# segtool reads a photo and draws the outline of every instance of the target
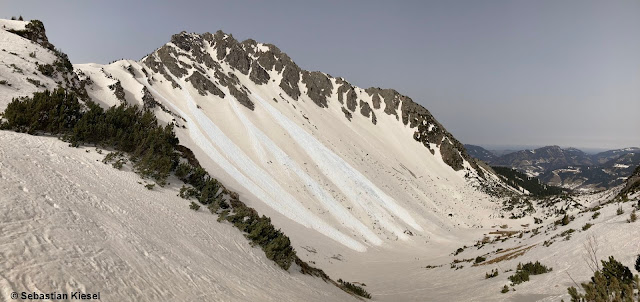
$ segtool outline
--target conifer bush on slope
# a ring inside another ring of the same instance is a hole
[[[105,109],[90,101],[84,106],[80,103],[75,95],[62,88],[52,91],[36,92],[32,98],[22,98],[13,100],[2,115],[3,120],[0,124],[0,129],[37,134],[46,134],[55,135],[75,146],[87,144],[111,148],[129,155],[134,165],[135,171],[145,178],[152,178],[162,186],[171,172],[175,172],[182,181],[193,186],[196,198],[202,205],[214,205],[222,210],[232,207],[233,211],[225,215],[225,219],[244,232],[253,243],[262,247],[268,258],[274,261],[286,271],[294,261],[296,255],[288,237],[274,227],[269,218],[259,216],[255,210],[244,205],[233,192],[224,191],[231,197],[231,204],[227,205],[220,197],[219,191],[223,187],[201,167],[194,167],[187,163],[180,164],[180,155],[177,150],[178,140],[175,135],[171,124],[164,127],[160,126],[154,114],[148,110],[141,110],[137,107],[123,104]]]
[[[334,281],[320,269],[311,266],[299,258],[291,245],[290,239],[272,224],[270,218],[258,215],[257,211],[245,205],[239,198],[237,193],[228,190],[201,167],[189,149],[181,145],[173,130],[173,125],[160,126],[154,114],[149,110],[129,105],[125,103],[105,109],[89,100],[82,105],[75,94],[61,87],[51,91],[36,92],[33,96],[14,99],[0,116],[0,129],[35,134],[43,134],[54,135],[76,147],[87,144],[96,146],[112,148],[129,156],[134,165],[135,171],[145,178],[153,178],[160,186],[164,185],[168,176],[173,173],[192,188],[184,187],[179,194],[187,199],[193,197],[215,214],[219,215],[219,220],[226,220],[245,233],[245,237],[253,244],[261,247],[267,257],[284,270],[288,270],[292,263],[296,263],[304,274],[313,275],[333,284],[349,293],[370,298],[370,294],[356,285],[348,286]],[[229,204],[224,200],[223,196],[229,196]],[[190,163],[181,162],[182,158]]]
[[[519,284],[530,280],[529,277],[531,275],[537,275],[546,273],[552,271],[552,268],[546,267],[548,266],[542,265],[538,260],[534,263],[530,262],[523,264],[519,263],[517,267],[516,272],[514,275],[507,277],[514,284]]]
[[[175,150],[179,140],[173,134],[173,125],[159,126],[155,115],[149,111],[142,111],[137,107],[124,104],[112,107],[106,110],[91,101],[86,103],[86,107],[81,104],[74,93],[67,92],[64,88],[58,88],[52,92],[47,91],[37,92],[30,98],[25,97],[11,101],[2,115],[3,120],[0,124],[0,129],[17,131],[32,134],[46,134],[55,135],[75,146],[86,144],[110,148],[127,153],[131,158],[137,172],[146,178],[152,178],[162,185],[178,163],[179,155]]]
[[[640,286],[640,280],[637,275],[633,276],[630,269],[610,256],[608,260],[601,260],[602,268],[594,272],[594,275],[589,282],[582,283],[581,286],[584,293],[578,291],[576,287],[569,287],[568,292],[571,297],[571,302],[584,302],[588,301],[599,302],[627,302],[640,301],[640,292],[638,291]]]
[[[359,296],[367,298],[371,298],[371,295],[363,288],[362,287],[349,282],[343,281],[342,279],[338,279],[338,281],[343,289],[347,290]]]

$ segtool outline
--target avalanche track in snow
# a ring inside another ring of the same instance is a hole
[[[327,108],[319,107],[304,92],[297,100],[289,96],[275,80],[284,80],[283,71],[269,70],[265,72],[274,80],[259,84],[224,61],[216,61],[216,49],[207,46],[199,50],[216,62],[204,64],[170,43],[165,46],[169,54],[162,49],[138,61],[119,61],[109,65],[81,64],[76,66],[91,84],[87,89],[88,94],[97,101],[109,105],[124,101],[145,106],[138,91],[146,89],[157,103],[169,110],[154,110],[161,121],[177,123],[176,132],[182,143],[193,150],[202,164],[224,183],[240,193],[248,204],[271,217],[277,226],[295,226],[314,231],[353,251],[364,252],[371,248],[387,248],[397,242],[418,243],[433,237],[448,240],[446,232],[452,227],[480,225],[497,206],[490,198],[469,185],[470,179],[478,175],[463,158],[464,171],[456,171],[443,160],[438,144],[431,143],[432,152],[414,138],[415,127],[403,124],[397,114],[391,115],[388,108],[375,105],[375,97],[356,87],[351,88],[363,104],[370,104],[372,120],[356,112],[348,120],[337,89],[327,95]],[[191,66],[181,72],[162,65],[151,68],[149,62],[156,60],[176,60],[173,64]],[[118,82],[124,88],[125,100],[114,100],[107,89]],[[292,239],[300,246],[310,242],[310,233],[293,232]],[[272,49],[266,46],[255,48],[265,52]],[[426,132],[437,128],[430,122]],[[339,79],[331,78],[332,85],[338,85]],[[469,197],[474,202],[465,202],[461,196]],[[190,77],[201,75],[197,83]],[[219,90],[215,95],[210,93],[214,88]],[[321,240],[315,247],[326,245]],[[453,219],[450,214],[455,211],[457,215]]]

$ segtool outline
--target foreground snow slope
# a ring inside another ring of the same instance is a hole
[[[100,162],[103,157],[92,148],[72,148],[57,139],[0,131],[0,208],[1,264],[0,288],[6,301],[12,291],[69,291],[100,292],[104,301],[210,300],[233,301],[344,301],[352,298],[321,279],[283,271],[265,257],[261,250],[250,247],[245,238],[231,226],[219,223],[208,213],[189,210],[186,201],[176,196],[177,185],[147,191],[138,175],[128,171],[120,171]],[[506,220],[508,228],[462,229],[450,234],[460,242],[433,242],[420,249],[369,251],[354,259],[338,254],[328,259],[326,270],[342,273],[334,276],[364,282],[376,301],[557,301],[561,298],[567,299],[565,288],[573,284],[567,273],[578,282],[586,282],[592,273],[582,259],[587,236],[595,236],[599,244],[598,256],[602,259],[612,255],[631,268],[640,248],[638,223],[626,223],[632,205],[640,196],[634,194],[631,202],[621,204],[626,214],[616,215],[617,204],[606,205],[595,220],[592,212],[580,213],[571,211],[577,218],[568,225],[553,228],[553,218],[546,221],[538,235],[527,234],[486,245],[479,249],[471,247],[454,257],[448,254],[464,244],[469,246],[492,231],[530,230],[539,225],[521,226],[522,221]],[[531,281],[515,286],[516,290],[505,294],[498,293],[518,263],[538,260],[554,269],[551,273],[532,277]],[[521,257],[481,266],[473,266],[467,262],[458,263],[465,268],[456,270],[449,267],[453,259],[470,259],[483,255],[490,261],[502,255],[497,249],[521,249],[531,247]],[[614,191],[579,199],[583,205],[593,206],[614,196]],[[569,240],[559,236],[551,246],[545,247],[542,243],[571,228],[576,230]],[[485,280],[484,274],[498,268],[500,276]],[[316,254],[309,249],[299,249],[299,253],[313,258]],[[579,230],[587,222],[595,224],[586,231]],[[427,265],[440,266],[428,270]]]
[[[353,298],[332,285],[292,270],[288,273],[266,258],[262,250],[251,247],[242,234],[229,225],[218,223],[213,215],[203,211],[195,212],[188,208],[188,202],[176,196],[176,185],[148,190],[140,183],[141,179],[133,172],[117,170],[99,161],[104,157],[91,148],[71,148],[57,139],[0,131],[0,243],[0,287],[2,299],[8,301],[11,291],[42,292],[100,292],[103,301],[347,301]]]
[[[0,285],[2,298],[8,301],[11,291],[69,291],[100,292],[104,301],[208,300],[216,301],[346,301],[352,298],[334,286],[312,277],[283,271],[265,257],[261,250],[251,247],[240,233],[230,226],[216,222],[212,214],[188,210],[188,202],[176,196],[177,185],[147,190],[138,176],[130,171],[119,171],[99,161],[104,157],[92,148],[72,148],[57,139],[0,131],[0,258]],[[612,255],[631,268],[640,248],[638,224],[625,222],[639,195],[630,196],[635,201],[622,204],[625,215],[616,215],[617,204],[606,205],[595,220],[592,212],[580,213],[571,211],[577,218],[568,225],[553,228],[553,218],[540,225],[521,226],[524,221],[506,220],[507,228],[463,229],[451,231],[451,236],[459,241],[436,241],[417,249],[369,251],[351,259],[347,253],[327,257],[325,270],[339,273],[331,276],[364,282],[376,301],[548,301],[567,300],[566,288],[573,284],[567,273],[578,282],[586,282],[592,273],[582,259],[587,236],[595,236],[599,244],[598,256],[602,259]],[[516,290],[505,294],[498,293],[518,262],[539,261],[553,268],[553,272],[532,277],[531,281],[515,286]],[[503,242],[490,243],[479,249],[471,247],[454,257],[448,254],[463,245],[471,245],[492,231],[524,231],[542,226],[539,236],[526,233],[522,238],[514,236]],[[497,250],[530,248],[521,257],[475,267],[468,262],[458,263],[463,269],[450,269],[452,259],[472,259],[483,254],[489,261],[505,254]],[[580,204],[593,206],[614,196],[615,191],[580,198]],[[558,236],[548,248],[543,242],[571,228],[576,230],[569,240]],[[311,247],[298,249],[301,256],[318,257]],[[501,271],[498,277],[485,280],[484,275],[494,269]],[[587,222],[595,224],[589,229],[581,232],[581,227]],[[427,264],[440,267],[426,269]]]

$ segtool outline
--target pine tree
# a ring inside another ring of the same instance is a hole
[[[616,279],[625,284],[631,284],[633,281],[633,276],[629,268],[625,266],[621,263],[615,260],[613,256],[610,256],[608,261],[602,260],[602,272],[608,281]]]
[[[193,168],[190,164],[182,162],[178,164],[178,165],[175,172],[175,176],[179,178],[181,180],[186,181],[186,177],[190,174]]]
[[[634,294],[634,287],[638,288],[638,279],[633,277],[629,268],[625,266],[610,256],[607,262],[602,259],[602,269],[595,272],[590,282],[581,284],[585,294],[580,294],[575,287],[568,288],[568,292],[571,297],[571,301],[579,302],[584,301],[606,302],[611,301],[632,301]]]

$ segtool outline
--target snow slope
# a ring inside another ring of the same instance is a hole
[[[636,258],[640,253],[640,243],[637,239],[640,234],[639,222],[631,223],[626,222],[633,207],[640,198],[640,193],[633,201],[621,204],[625,214],[616,215],[618,204],[609,204],[600,209],[598,218],[591,218],[595,212],[589,211],[582,213],[577,209],[568,212],[576,218],[565,226],[554,226],[554,221],[561,218],[553,216],[539,225],[527,220],[504,220],[508,228],[502,229],[499,224],[480,230],[459,230],[452,234],[458,238],[458,243],[446,242],[432,245],[430,249],[394,251],[393,256],[383,254],[366,256],[356,264],[336,261],[332,264],[325,265],[325,270],[332,271],[332,267],[348,266],[342,270],[349,273],[344,276],[348,279],[360,278],[376,298],[382,301],[551,301],[570,300],[566,288],[582,282],[588,282],[593,274],[587,264],[585,246],[591,236],[595,238],[598,259],[603,260],[613,256],[637,274],[633,268]],[[532,276],[530,281],[510,287],[511,291],[505,294],[499,293],[503,286],[512,284],[507,278],[513,274],[518,264],[538,261],[554,270],[545,274]],[[586,206],[594,206],[609,200],[616,195],[616,189],[604,192],[580,197],[579,201]],[[507,239],[494,241],[499,235],[490,232],[513,231],[514,235]],[[512,259],[488,263],[493,260],[508,255],[519,254],[523,254]],[[486,257],[485,265],[473,266],[476,256]],[[485,280],[485,273],[489,273],[494,269],[499,270],[499,276]],[[473,245],[487,236],[490,242],[479,248]],[[452,252],[467,245],[463,252],[454,256]],[[594,224],[589,229],[581,230],[586,223]],[[568,236],[560,235],[571,229],[575,230]],[[540,227],[538,236],[531,231]],[[539,208],[536,217],[540,217],[543,209]],[[544,242],[553,242],[547,248]],[[526,232],[519,238],[519,232]]]
[[[99,161],[104,157],[91,148],[71,148],[57,139],[0,131],[0,138],[0,257],[0,287],[2,299],[9,301],[10,292],[63,292],[80,291],[90,293],[100,292],[103,301],[195,301],[346,301],[354,299],[336,287],[317,278],[283,270],[266,258],[262,250],[250,246],[244,236],[230,225],[219,223],[209,212],[189,210],[187,201],[177,197],[177,186],[147,190],[137,175],[129,171],[119,171]]]
[[[105,87],[121,81],[128,103],[143,104],[135,94],[145,88],[174,115],[156,109],[156,113],[167,122],[175,121],[180,141],[193,150],[203,164],[226,184],[240,193],[249,205],[274,218],[276,225],[301,230],[292,236],[299,247],[312,242],[314,230],[330,239],[332,248],[341,250],[345,247],[358,253],[400,240],[422,242],[427,238],[457,225],[480,226],[497,207],[487,195],[473,189],[464,175],[466,171],[455,171],[441,159],[437,146],[434,154],[413,138],[414,129],[398,121],[397,117],[383,113],[384,108],[373,109],[378,124],[355,114],[351,121],[345,119],[335,90],[328,100],[328,108],[320,108],[303,93],[300,100],[291,99],[278,85],[276,79],[283,76],[274,70],[268,71],[273,81],[260,85],[222,60],[218,61],[220,71],[234,76],[255,107],[252,111],[236,101],[230,88],[218,84],[225,97],[210,94],[202,95],[187,79],[189,74],[202,73],[217,84],[221,80],[216,70],[208,67],[169,43],[176,53],[184,54],[172,58],[189,68],[186,75],[177,76],[168,71],[155,73],[145,62],[149,57],[139,62],[129,60],[116,62],[109,65],[81,64],[75,66],[94,83],[86,89],[93,99],[106,105],[118,103]],[[355,87],[362,101],[372,102],[372,97]],[[215,60],[216,49],[209,47],[206,55]],[[149,56],[160,59],[162,51]]]
[[[7,105],[13,98],[25,96],[31,96],[34,92],[57,87],[56,79],[42,75],[37,69],[36,63],[41,64],[51,64],[56,60],[56,56],[49,50],[29,40],[7,31],[11,29],[16,30],[22,30],[28,22],[24,21],[8,20],[4,20],[0,19],[0,81],[5,81],[5,84],[0,84],[0,110],[3,112]],[[39,85],[35,84],[37,80]]]
[[[401,122],[398,114],[387,114],[383,103],[376,108],[373,97],[358,87],[351,88],[361,101],[370,103],[376,122],[354,112],[351,119],[345,118],[343,103],[335,87],[328,96],[326,107],[318,106],[303,90],[297,101],[278,85],[286,75],[276,70],[267,71],[272,81],[260,84],[216,56],[217,49],[209,45],[204,47],[205,56],[216,62],[208,64],[173,44],[169,43],[140,61],[124,60],[107,65],[83,64],[75,66],[94,84],[87,86],[88,95],[106,106],[119,103],[107,87],[119,81],[124,89],[126,102],[143,105],[139,92],[147,89],[164,108],[153,109],[162,121],[175,123],[181,143],[192,149],[201,163],[228,187],[238,192],[247,204],[273,219],[274,224],[283,229],[302,258],[316,264],[334,277],[376,285],[367,289],[384,300],[415,299],[414,295],[399,289],[424,281],[406,273],[415,269],[422,270],[425,264],[419,258],[442,259],[463,243],[473,242],[485,229],[512,221],[502,218],[499,201],[473,187],[499,182],[490,175],[481,183],[470,163],[463,160],[464,170],[457,171],[444,161],[444,153],[437,141],[426,146],[414,138],[416,127]],[[204,93],[187,78],[201,72],[222,94]],[[220,84],[235,78],[237,90],[245,91],[251,106],[233,96],[232,86]],[[424,121],[425,131],[433,131],[437,125]],[[167,64],[154,67],[149,62],[150,58]],[[260,43],[256,49],[270,49]],[[183,65],[182,70],[170,64]],[[335,85],[340,80],[329,78]]]
[[[8,301],[11,291],[64,292],[79,290],[85,292],[100,292],[104,301],[208,300],[213,301],[346,301],[352,297],[320,279],[282,270],[266,258],[261,250],[251,247],[243,236],[229,225],[218,223],[211,214],[187,209],[188,202],[176,196],[177,185],[147,190],[138,176],[126,169],[120,171],[100,162],[104,155],[91,148],[69,148],[67,144],[56,139],[0,131],[0,160],[0,246],[1,268],[0,285],[2,298]],[[340,271],[342,278],[364,282],[376,301],[422,301],[426,300],[487,301],[557,301],[561,298],[567,300],[566,287],[573,285],[567,273],[578,282],[587,281],[591,273],[581,259],[584,252],[582,245],[590,234],[597,237],[600,258],[612,255],[631,268],[640,248],[637,225],[626,222],[632,203],[625,203],[625,215],[616,215],[617,204],[606,205],[597,219],[591,219],[592,211],[579,216],[568,225],[533,237],[513,238],[477,249],[471,247],[455,257],[448,254],[463,245],[470,245],[495,228],[457,230],[451,234],[458,242],[438,242],[425,248],[361,253],[358,259],[349,259],[349,255],[333,255],[326,264],[327,271]],[[537,260],[555,269],[550,273],[532,277],[531,281],[516,286],[516,291],[500,294],[500,290],[517,263]],[[523,246],[532,248],[521,257],[491,265],[473,267],[468,263],[462,263],[465,268],[459,270],[449,269],[449,261],[484,255],[490,260],[501,255],[496,250]],[[570,240],[558,239],[549,247],[542,246],[542,242],[570,228],[578,229],[587,222],[595,223],[588,231],[574,233]],[[588,207],[607,200],[616,192],[607,192],[594,196],[584,196],[580,201]],[[509,230],[528,230],[539,226],[523,227],[518,224],[523,221],[505,220]],[[495,268],[500,269],[500,276],[484,280],[484,274]],[[299,253],[317,255],[309,248],[299,249]],[[443,265],[433,269],[425,269],[426,265]],[[542,230],[554,224],[549,219]]]
[[[504,185],[493,175],[466,158],[456,142],[426,110],[414,107],[409,99],[387,90],[357,88],[340,78],[302,71],[272,45],[248,40],[240,43],[227,34],[180,34],[167,44],[139,61],[123,60],[108,65],[82,64],[74,66],[85,83],[88,97],[105,107],[125,102],[150,108],[163,123],[174,123],[181,143],[192,150],[201,164],[248,205],[267,216],[290,238],[300,258],[324,270],[331,277],[364,283],[376,301],[460,301],[514,301],[566,299],[567,272],[579,282],[588,280],[591,272],[579,260],[587,235],[594,234],[601,244],[601,257],[612,255],[629,266],[640,247],[636,243],[638,228],[625,222],[631,204],[625,204],[626,217],[615,215],[616,205],[607,205],[598,219],[579,211],[615,196],[615,191],[533,205],[535,212],[521,219],[507,219],[511,213],[502,209],[504,200],[484,193]],[[7,259],[0,280],[5,298],[11,290],[105,289],[114,300],[302,300],[341,301],[351,298],[322,280],[280,270],[265,258],[263,252],[250,247],[238,231],[214,221],[210,214],[192,212],[172,187],[147,191],[132,172],[118,171],[97,161],[103,158],[92,149],[72,149],[57,140],[0,132],[1,207],[2,259]],[[517,263],[540,260],[555,270],[516,287],[516,292],[498,293]],[[28,53],[38,48],[3,30],[0,38],[19,55],[3,53],[1,57],[31,74],[36,69]],[[27,74],[14,74],[9,63],[0,72],[0,76],[23,86],[0,87],[0,105],[6,106],[11,97],[41,89],[25,85]],[[490,261],[510,249],[523,255],[491,265],[472,266],[468,260],[483,255]],[[567,226],[555,227],[554,222],[564,210],[577,218]],[[500,276],[484,280],[484,274],[497,267]],[[576,230],[568,240],[562,233],[572,228]],[[580,231],[586,222],[595,223],[590,230]],[[512,232],[511,237],[493,241],[506,232]],[[486,236],[488,241],[480,247],[472,247]],[[534,224],[534,217],[545,220],[541,225]],[[452,253],[465,245],[463,253]],[[532,236],[536,227],[541,234]]]

